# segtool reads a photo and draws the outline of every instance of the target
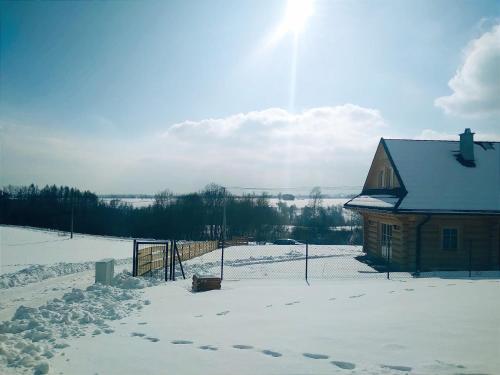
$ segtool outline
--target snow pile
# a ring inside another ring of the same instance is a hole
[[[89,261],[88,262],[74,263],[67,263],[63,262],[50,265],[32,265],[16,272],[4,274],[0,275],[0,289],[5,289],[13,287],[22,286],[33,283],[52,278],[89,270],[94,269],[95,265],[95,262]],[[115,260],[116,265],[126,264],[131,262],[131,258]]]
[[[113,286],[97,284],[90,286],[85,290],[75,288],[60,299],[57,298],[37,308],[20,306],[10,321],[0,322],[0,364],[9,367],[33,369],[35,374],[46,374],[49,369],[46,360],[52,358],[57,350],[68,346],[64,339],[75,337],[85,336],[91,331],[92,335],[97,335],[103,333],[108,334],[113,332],[107,322],[124,318],[134,311],[142,309],[143,305],[151,303],[141,299],[143,292],[136,289],[154,285],[159,281],[153,280],[141,280],[132,278],[128,273],[124,272],[114,277]]]
[[[123,271],[115,276],[112,283],[113,286],[118,288],[125,289],[141,289],[161,284],[165,281],[164,280],[152,278],[137,277],[137,278],[131,276],[131,273],[127,271]]]

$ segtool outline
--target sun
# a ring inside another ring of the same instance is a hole
[[[281,21],[278,25],[275,31],[271,36],[269,41],[271,45],[277,42],[288,34],[292,34],[296,36],[303,30],[308,20],[312,15],[314,11],[314,0],[288,0],[286,6],[285,13]]]
[[[284,17],[281,26],[284,30],[285,33],[291,32],[296,33],[301,32],[305,25],[307,21],[313,12],[313,0],[288,0]]]

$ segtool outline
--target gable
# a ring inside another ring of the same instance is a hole
[[[381,140],[378,146],[368,173],[363,189],[364,192],[369,190],[380,189],[396,189],[401,187],[402,185],[399,179],[392,163],[387,153],[383,144],[383,140]]]

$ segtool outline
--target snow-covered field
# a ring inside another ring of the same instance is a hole
[[[418,279],[398,277],[389,281],[352,257],[362,252],[359,247],[339,246],[311,246],[310,280],[308,284],[296,275],[302,273],[303,246],[249,246],[228,248],[225,252],[225,279],[221,290],[195,294],[190,291],[190,279],[170,282],[133,278],[126,272],[117,275],[112,286],[93,285],[93,269],[53,276],[37,282],[0,289],[0,374],[143,374],[148,373],[197,374],[407,374],[500,374],[500,278],[495,274],[467,279],[437,276]],[[57,251],[47,245],[46,250],[55,256],[52,260],[84,264],[103,257],[128,257],[131,250],[130,242],[82,235],[77,240],[52,242]],[[21,264],[10,251],[27,253],[40,251],[32,244],[34,235],[38,241],[53,239],[54,234],[26,229],[1,227],[3,259]],[[218,273],[220,269],[220,250],[185,263],[188,273]],[[5,248],[4,233],[15,229],[18,246]],[[103,253],[88,251],[78,241],[103,249]],[[41,257],[34,253],[25,264],[34,265]],[[327,269],[332,276],[340,272],[341,278],[323,278]],[[130,269],[130,262],[125,259],[118,268]],[[7,279],[14,277],[18,272],[3,275]]]
[[[131,205],[137,208],[151,206],[154,202],[154,198],[120,198],[119,200],[123,202]],[[346,203],[351,198],[325,198],[322,200],[322,204],[324,207],[336,205],[342,205]],[[310,202],[310,198],[298,198],[292,201],[287,201],[281,200],[289,206],[294,205],[298,208],[304,208]],[[280,200],[277,198],[269,198],[269,201],[272,206],[276,206]],[[107,203],[111,202],[112,198],[104,197],[106,198],[100,198]]]
[[[93,236],[78,234],[74,234],[74,238],[70,239],[69,233],[56,231],[8,226],[0,226],[0,274],[16,271],[30,265],[46,265],[61,262],[69,263],[93,261],[109,257],[120,259],[130,257],[132,252],[132,240],[99,236]]]

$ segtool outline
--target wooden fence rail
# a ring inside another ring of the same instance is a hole
[[[134,243],[134,253],[136,276],[141,276],[152,273],[154,271],[165,269],[171,261],[171,251],[169,251],[175,242],[171,241],[168,241],[156,244],[147,243],[143,244],[139,241]],[[189,260],[200,256],[217,249],[219,244],[218,241],[195,241],[197,242],[180,243],[182,244],[177,243],[177,248],[181,261]],[[142,245],[146,247],[141,247]]]

